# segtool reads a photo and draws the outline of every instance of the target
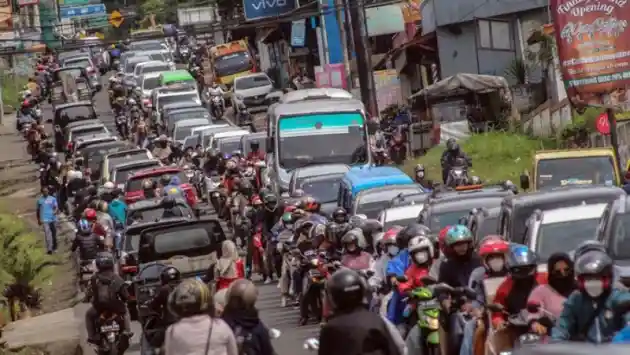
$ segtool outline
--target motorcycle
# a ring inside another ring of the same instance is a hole
[[[532,319],[531,314],[539,313],[540,309],[540,305],[534,304],[528,304],[527,307],[516,314],[509,314],[501,304],[488,304],[485,308],[492,312],[504,313],[507,317],[507,327],[497,330],[493,329],[489,331],[486,343],[486,354],[497,355],[510,355],[514,349],[543,342],[547,337],[534,333],[531,329],[532,321],[536,321],[544,325],[548,330],[548,335],[551,329],[555,324],[555,319],[549,315],[548,311],[542,310],[542,316],[537,319]]]
[[[96,349],[97,355],[114,355],[123,354],[129,345],[126,337],[122,335],[120,325],[123,321],[122,316],[111,313],[104,313],[99,316],[98,325],[98,329],[100,336],[100,342]]]
[[[127,139],[129,135],[129,130],[126,116],[120,114],[116,116],[116,127],[118,131],[118,132],[123,139]]]
[[[446,187],[456,187],[460,186],[467,185],[469,181],[468,170],[467,164],[463,158],[457,158],[453,167],[449,170],[446,183]]]
[[[221,176],[217,175],[212,175],[209,177],[204,177],[205,183],[205,196],[210,202],[216,213],[218,214],[222,206],[225,202],[224,196],[220,190],[223,188],[223,184],[221,180]]]
[[[394,163],[398,165],[403,164],[406,158],[407,152],[407,148],[405,144],[404,140],[401,134],[397,132],[392,138],[390,146],[390,154],[391,159]]]
[[[214,118],[217,119],[221,119],[224,113],[224,110],[222,101],[223,101],[220,95],[211,95],[210,99],[211,103],[211,112]]]

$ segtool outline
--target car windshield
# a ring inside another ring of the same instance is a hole
[[[298,180],[296,185],[307,195],[316,198],[321,203],[330,203],[337,200],[341,177],[340,176],[336,178],[311,180],[307,179]]]
[[[607,185],[611,186],[616,185],[617,180],[612,157],[606,156],[600,156],[596,157],[579,157],[573,158],[543,159],[538,162],[537,169],[537,189],[545,189],[563,186],[578,185]]]
[[[82,76],[82,72],[81,69],[78,68],[74,69],[60,70],[57,74],[59,78],[60,79],[64,77],[68,77],[68,76],[74,79],[80,78]]]
[[[210,116],[208,112],[206,110],[200,109],[201,110],[191,111],[187,111],[179,113],[176,113],[169,115],[169,122],[176,122],[180,120],[188,119],[192,119],[203,118],[210,120]]]
[[[96,115],[94,110],[93,107],[89,106],[78,106],[74,107],[70,107],[65,109],[59,114],[62,115],[67,114],[68,118],[72,120],[80,118],[84,118],[95,117]]]
[[[495,234],[497,233],[498,225],[498,217],[489,217],[484,219],[478,228],[476,235],[481,236],[485,236]]]
[[[154,65],[146,66],[142,67],[142,74],[152,73],[157,72],[162,72],[170,70],[170,68],[168,64],[161,64],[159,65]]]
[[[228,153],[232,154],[231,153],[237,150],[240,150],[240,141],[226,140],[220,140],[218,143],[217,147],[221,152]]]
[[[162,108],[163,107],[168,104],[176,103],[177,102],[181,102],[183,103],[188,101],[192,102],[196,102],[198,98],[197,95],[193,94],[181,94],[179,95],[173,95],[163,96],[158,99],[159,104]]]
[[[250,70],[252,68],[252,64],[251,59],[248,53],[244,51],[240,51],[242,52],[237,52],[223,55],[218,57],[214,59],[214,64],[216,75],[220,77],[227,76],[246,71]]]
[[[145,222],[152,221],[157,221],[165,217],[165,209],[159,205],[150,208],[144,209],[139,209],[134,211],[130,211],[128,217],[129,224],[130,224],[136,221],[141,221]],[[181,216],[185,216],[189,214],[189,211],[187,205],[178,203],[175,208],[177,208],[181,210]],[[175,216],[179,216],[180,214],[175,214]],[[169,216],[169,214],[166,215]]]
[[[65,62],[65,66],[68,67],[77,67],[86,68],[90,66],[91,64],[89,59],[87,58],[83,58],[79,59],[74,59],[68,60]]]
[[[107,131],[105,127],[103,126],[99,126],[97,127],[92,127],[74,130],[72,131],[73,139],[77,139],[81,137],[87,136],[100,133],[106,133]]]
[[[454,225],[458,224],[461,217],[464,217],[468,215],[471,209],[465,209],[465,210],[445,212],[443,213],[432,213],[429,215],[429,219],[428,223],[425,223],[430,229],[432,233],[439,233],[440,230],[447,226]]]
[[[269,78],[265,75],[257,75],[253,76],[249,76],[238,78],[234,81],[234,90],[244,90],[271,85]]]
[[[143,90],[152,90],[158,87],[159,87],[160,82],[160,78],[158,77],[152,77],[148,78],[145,78],[143,82]]]
[[[417,218],[418,217],[410,217],[412,218],[400,219],[393,219],[385,222],[383,230],[387,230],[394,226],[406,226],[409,224],[416,222]]]
[[[183,171],[169,171],[167,172],[162,172],[154,174],[148,175],[144,175],[132,178],[133,179],[128,180],[126,186],[125,191],[129,192],[138,191],[142,190],[142,182],[147,179],[148,179],[157,184],[161,178],[166,175],[171,176],[171,177],[176,176],[182,181],[186,181],[187,177]]]
[[[107,154],[113,153],[122,150],[131,149],[123,143],[118,143],[114,145],[110,145],[102,146],[98,145],[86,148],[87,149],[82,150],[82,155],[85,162],[87,162],[87,167],[94,171],[98,169],[102,161]]]
[[[194,128],[199,126],[185,126],[183,127],[177,127],[175,130],[174,135],[174,139],[177,140],[183,140],[187,137],[191,135],[193,127]]]
[[[538,233],[536,249],[540,262],[546,262],[551,255],[558,252],[565,252],[573,250],[579,246],[583,241],[595,239],[596,235],[596,231],[599,223],[599,218],[594,218],[590,219],[576,220],[566,222],[550,223],[541,225]],[[572,232],[567,233],[568,229]]]
[[[182,227],[170,229],[165,232],[157,231],[154,239],[153,248],[154,258],[158,260],[168,259],[174,256],[180,255],[184,255],[190,258],[210,254],[214,247],[212,244],[212,237],[205,228],[194,226],[182,226]]]
[[[108,167],[110,171],[118,165],[135,161],[145,160],[149,158],[148,157],[146,151],[136,151],[128,153],[117,155],[108,158]]]
[[[369,191],[359,196],[355,214],[363,214],[372,219],[376,219],[381,211],[387,207],[392,199],[401,194],[418,192],[418,189],[403,189],[393,186],[389,189],[386,189],[374,191]],[[338,193],[337,189],[336,193]]]
[[[149,164],[150,163],[139,165],[135,165],[128,167],[124,167],[116,169],[115,178],[115,182],[114,180],[115,185],[119,185],[123,184],[128,180],[129,176],[137,172],[153,167],[159,166],[159,164],[156,160],[156,162]]]
[[[361,113],[324,113],[280,118],[279,127],[279,140],[278,145],[279,165],[283,168],[289,170],[315,164],[338,163],[351,165],[367,163],[367,140],[364,129],[364,119]]]
[[[165,62],[169,60],[168,56],[164,53],[160,52],[161,53],[151,53],[148,55],[151,60],[154,61],[161,61]]]
[[[164,50],[166,46],[161,42],[157,41],[154,41],[150,42],[144,42],[134,43],[130,44],[129,49],[129,50],[134,51],[145,51]]]
[[[127,73],[129,74],[134,72],[136,66],[141,63],[144,62],[151,60],[149,57],[142,57],[142,59],[136,59],[135,57],[133,61],[128,61],[125,68],[125,73]]]

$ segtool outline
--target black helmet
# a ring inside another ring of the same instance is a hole
[[[337,223],[344,223],[348,222],[349,218],[346,210],[342,207],[338,207],[333,211],[331,216],[333,221]]]
[[[612,277],[613,273],[613,260],[607,253],[599,250],[590,250],[580,255],[575,262],[575,273],[578,278],[587,276]]]
[[[176,201],[175,197],[171,196],[165,196],[162,200],[162,205],[165,209],[168,208],[172,208],[176,205]]]
[[[447,141],[446,146],[448,151],[452,152],[456,152],[459,150],[459,146],[454,138],[449,138]]]
[[[506,262],[509,271],[512,278],[525,278],[533,276],[536,271],[538,260],[537,254],[524,245],[512,245],[508,254]]]
[[[404,228],[397,234],[396,239],[397,246],[401,249],[406,249],[410,240],[415,237],[421,236],[422,237],[428,237],[430,233],[430,229],[422,224],[416,223],[412,223]]]
[[[358,233],[361,231],[357,229],[351,229],[350,231],[346,232],[344,236],[341,239],[341,243],[345,245],[346,244],[354,244],[358,246],[359,242],[359,237]]]
[[[295,222],[294,227],[294,231],[298,234],[306,234],[310,235],[310,230],[314,225],[314,223],[307,219],[303,218]]]
[[[588,240],[583,242],[574,250],[573,260],[576,260],[582,255],[589,251],[600,251],[604,253],[608,252],[607,251],[605,245],[600,242],[601,241],[592,240]]]
[[[337,271],[331,276],[330,280],[326,282],[326,291],[332,307],[334,311],[350,311],[358,308],[362,306],[366,292],[366,284],[362,277],[354,270],[348,268],[344,268]]]
[[[163,270],[162,271],[160,275],[160,280],[163,285],[164,285],[179,281],[181,276],[179,270],[174,267],[171,266],[167,267]]]
[[[239,191],[243,194],[247,196],[249,196],[253,193],[254,189],[253,185],[251,183],[248,179],[242,179],[239,187]]]
[[[160,183],[165,186],[169,185],[172,178],[172,176],[168,174],[164,174],[160,179]]]
[[[338,241],[338,236],[340,232],[342,229],[340,225],[336,223],[332,222],[333,223],[328,223],[325,228],[325,235],[327,240],[332,243],[337,243]]]
[[[173,290],[169,296],[168,303],[169,309],[176,315],[182,318],[207,313],[211,310],[212,302],[210,291],[205,283],[199,280],[188,278],[190,279],[185,279]]]
[[[219,157],[220,156],[220,152],[217,150],[213,148],[209,149],[206,152],[207,157],[210,158],[214,159]]]
[[[254,141],[250,142],[250,149],[253,151],[255,151],[259,149],[260,145],[258,141],[256,140],[252,140]]]
[[[100,271],[109,271],[114,269],[114,259],[112,254],[108,252],[102,252],[97,255],[96,262],[96,266],[99,272]]]

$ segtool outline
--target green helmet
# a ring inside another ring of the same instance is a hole
[[[291,212],[285,212],[282,216],[282,221],[286,224],[291,224],[293,221],[293,217]]]
[[[457,243],[462,242],[472,242],[473,238],[472,234],[466,226],[462,225],[456,225],[451,227],[448,231],[446,235],[445,242],[447,246],[451,246]]]

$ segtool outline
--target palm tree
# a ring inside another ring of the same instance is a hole
[[[54,264],[54,259],[46,254],[41,244],[41,239],[32,234],[28,233],[25,226],[19,221],[13,220],[10,216],[0,215],[0,254],[4,256],[0,261],[0,285],[3,289],[2,294],[7,301],[12,321],[29,316],[31,309],[40,309],[42,299],[40,291],[40,287],[51,278],[52,273],[49,267]]]
[[[539,44],[539,48],[536,52],[528,48],[526,51],[525,56],[527,60],[540,66],[542,71],[543,91],[543,96],[545,100],[549,99],[549,69],[553,70],[554,68],[555,41],[552,35],[546,33],[541,30],[537,30],[528,38],[527,43],[530,46],[535,44]]]
[[[504,75],[516,81],[517,85],[527,84],[530,71],[529,66],[522,59],[518,58],[514,58],[514,59],[506,69]]]

